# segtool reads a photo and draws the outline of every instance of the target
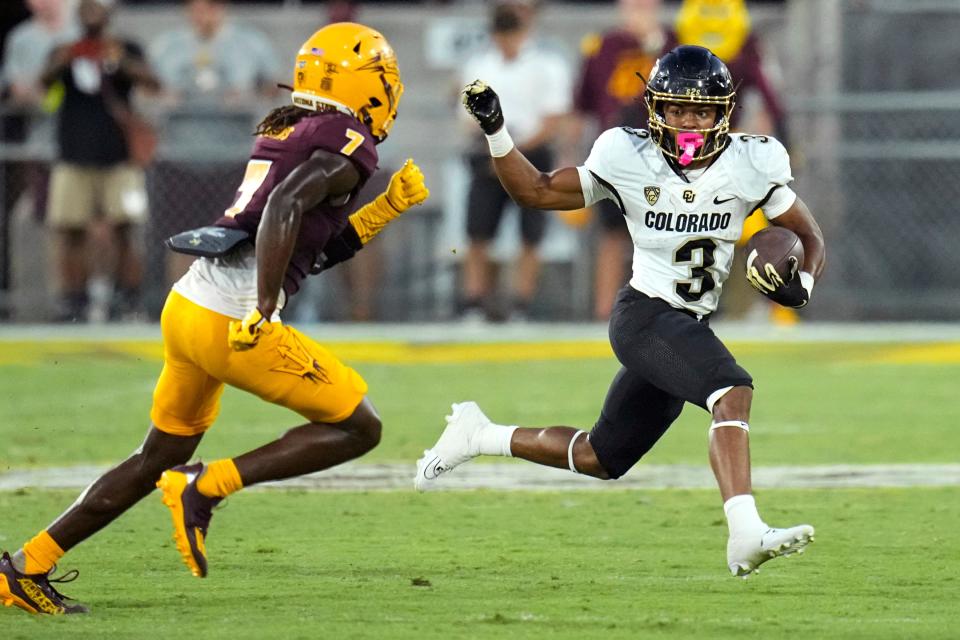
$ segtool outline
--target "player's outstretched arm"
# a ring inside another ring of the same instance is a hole
[[[360,175],[354,164],[343,156],[318,149],[312,156],[289,174],[272,192],[265,207],[256,238],[256,255],[258,274],[258,310],[268,320],[275,311],[284,276],[294,248],[303,213],[309,210],[330,196],[336,196],[351,192],[360,181]]]
[[[578,171],[573,167],[562,168],[548,173],[542,172],[532,165],[515,146],[506,129],[498,95],[482,81],[477,80],[465,87],[462,93],[462,101],[467,111],[480,125],[487,137],[495,169],[502,184],[511,197],[522,207],[552,210],[574,210],[584,207],[584,199]]]

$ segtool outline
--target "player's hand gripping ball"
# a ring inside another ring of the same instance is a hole
[[[492,135],[504,126],[504,119],[498,95],[481,80],[476,80],[464,88],[462,92],[462,101],[467,111],[480,125],[485,134]]]
[[[804,250],[799,238],[794,232],[783,227],[771,226],[756,233],[747,243],[747,259],[746,276],[749,283],[763,295],[783,306],[798,308],[806,305],[810,296],[810,287],[806,286],[800,275],[800,268],[804,261]]]
[[[421,170],[411,159],[407,159],[403,166],[392,176],[386,192],[387,202],[395,209],[401,213],[411,207],[423,203],[429,196],[431,191],[426,187],[424,176]]]
[[[255,347],[261,335],[265,335],[273,332],[273,327],[269,320],[261,313],[259,309],[255,308],[246,314],[241,321],[234,320],[229,323],[228,332],[228,344],[235,351],[244,351]]]

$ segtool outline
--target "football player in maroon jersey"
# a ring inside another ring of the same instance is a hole
[[[169,294],[161,319],[165,362],[154,393],[150,428],[144,442],[131,456],[93,483],[65,513],[11,556],[0,557],[0,601],[36,613],[82,613],[87,609],[64,598],[50,583],[49,572],[63,554],[105,526],[158,486],[172,514],[177,547],[194,576],[207,575],[205,538],[215,504],[243,486],[319,471],[365,454],[379,443],[382,422],[366,396],[367,386],[361,376],[318,343],[280,321],[279,311],[305,278],[352,256],[390,221],[429,196],[421,171],[410,159],[392,178],[385,192],[350,215],[352,199],[377,167],[377,144],[388,136],[403,89],[394,51],[380,32],[354,23],[336,23],[319,30],[301,47],[294,68],[292,104],[273,110],[257,128],[257,139],[234,203],[214,225],[176,235],[167,242],[175,250],[200,256]],[[185,465],[219,412],[219,398],[226,383],[299,413],[306,421],[272,442],[235,458]]]

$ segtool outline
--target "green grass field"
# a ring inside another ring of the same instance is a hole
[[[818,525],[818,539],[803,557],[775,560],[747,582],[729,577],[724,566],[725,525],[713,491],[584,492],[348,493],[259,492],[237,495],[216,515],[208,545],[213,569],[206,580],[195,579],[182,566],[170,540],[165,509],[152,498],[73,553],[65,565],[81,569],[81,579],[63,590],[94,608],[90,616],[66,619],[34,618],[17,611],[0,611],[3,638],[155,638],[185,636],[207,638],[596,638],[672,637],[677,638],[956,638],[960,581],[956,570],[959,490],[952,490],[764,491],[759,497],[767,518],[788,519],[800,513]],[[56,514],[73,496],[60,492],[0,493],[4,535],[18,541]]]
[[[724,568],[725,523],[714,491],[663,490],[629,491],[614,486],[597,491],[539,492],[468,491],[419,495],[412,491],[350,492],[250,491],[234,496],[216,516],[210,536],[211,576],[203,581],[190,577],[173,548],[166,512],[155,495],[64,560],[64,569],[80,568],[82,578],[62,590],[93,607],[92,616],[66,619],[34,618],[12,610],[0,610],[1,638],[153,638],[187,634],[210,638],[402,638],[435,635],[457,638],[604,638],[665,637],[954,638],[958,637],[960,488],[767,490],[757,492],[762,514],[773,524],[792,524],[801,519],[817,525],[817,540],[804,557],[774,560],[749,581],[732,579]],[[757,382],[751,434],[754,465],[957,463],[960,447],[960,407],[955,401],[960,345],[828,344],[732,344],[732,349]],[[0,342],[0,470],[114,462],[135,449],[145,431],[152,387],[159,368],[155,346]],[[477,399],[494,420],[531,425],[592,425],[616,364],[592,346],[581,357],[543,358],[457,357],[431,350],[387,358],[343,344],[337,350],[365,376],[385,423],[384,440],[367,461],[412,462],[437,437],[450,401]],[[258,400],[227,391],[222,415],[200,449],[206,459],[236,454],[274,437],[299,419]],[[15,548],[71,503],[76,492],[25,490],[0,492],[0,548]],[[706,465],[706,414],[690,407],[649,457],[649,463]]]
[[[960,370],[960,345],[898,347],[887,344],[734,344],[732,350],[757,381],[750,438],[755,462],[762,465],[909,462],[956,462],[960,443],[960,405],[954,401]],[[0,354],[0,435],[5,445],[0,454],[0,469],[115,461],[135,448],[146,431],[152,391],[161,362],[139,350],[92,342],[81,350],[56,343],[44,344],[0,343],[8,358]],[[413,461],[436,439],[451,402],[476,399],[494,421],[532,426],[566,424],[588,428],[595,421],[617,365],[612,357],[548,360],[450,362],[440,355],[411,362],[383,362],[364,354],[362,362],[350,361],[370,384],[370,396],[385,421],[383,444],[367,456],[368,461]],[[198,452],[206,458],[234,455],[271,439],[302,421],[299,416],[228,388],[220,417]],[[708,417],[701,409],[689,407],[647,459],[653,463],[703,464]],[[347,344],[333,350],[352,353]]]

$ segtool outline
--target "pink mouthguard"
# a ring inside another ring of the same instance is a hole
[[[694,153],[696,149],[703,146],[704,142],[704,138],[702,134],[693,132],[684,132],[677,134],[677,141],[678,147],[682,150],[682,154],[678,160],[680,165],[685,167],[690,164],[693,160]]]

